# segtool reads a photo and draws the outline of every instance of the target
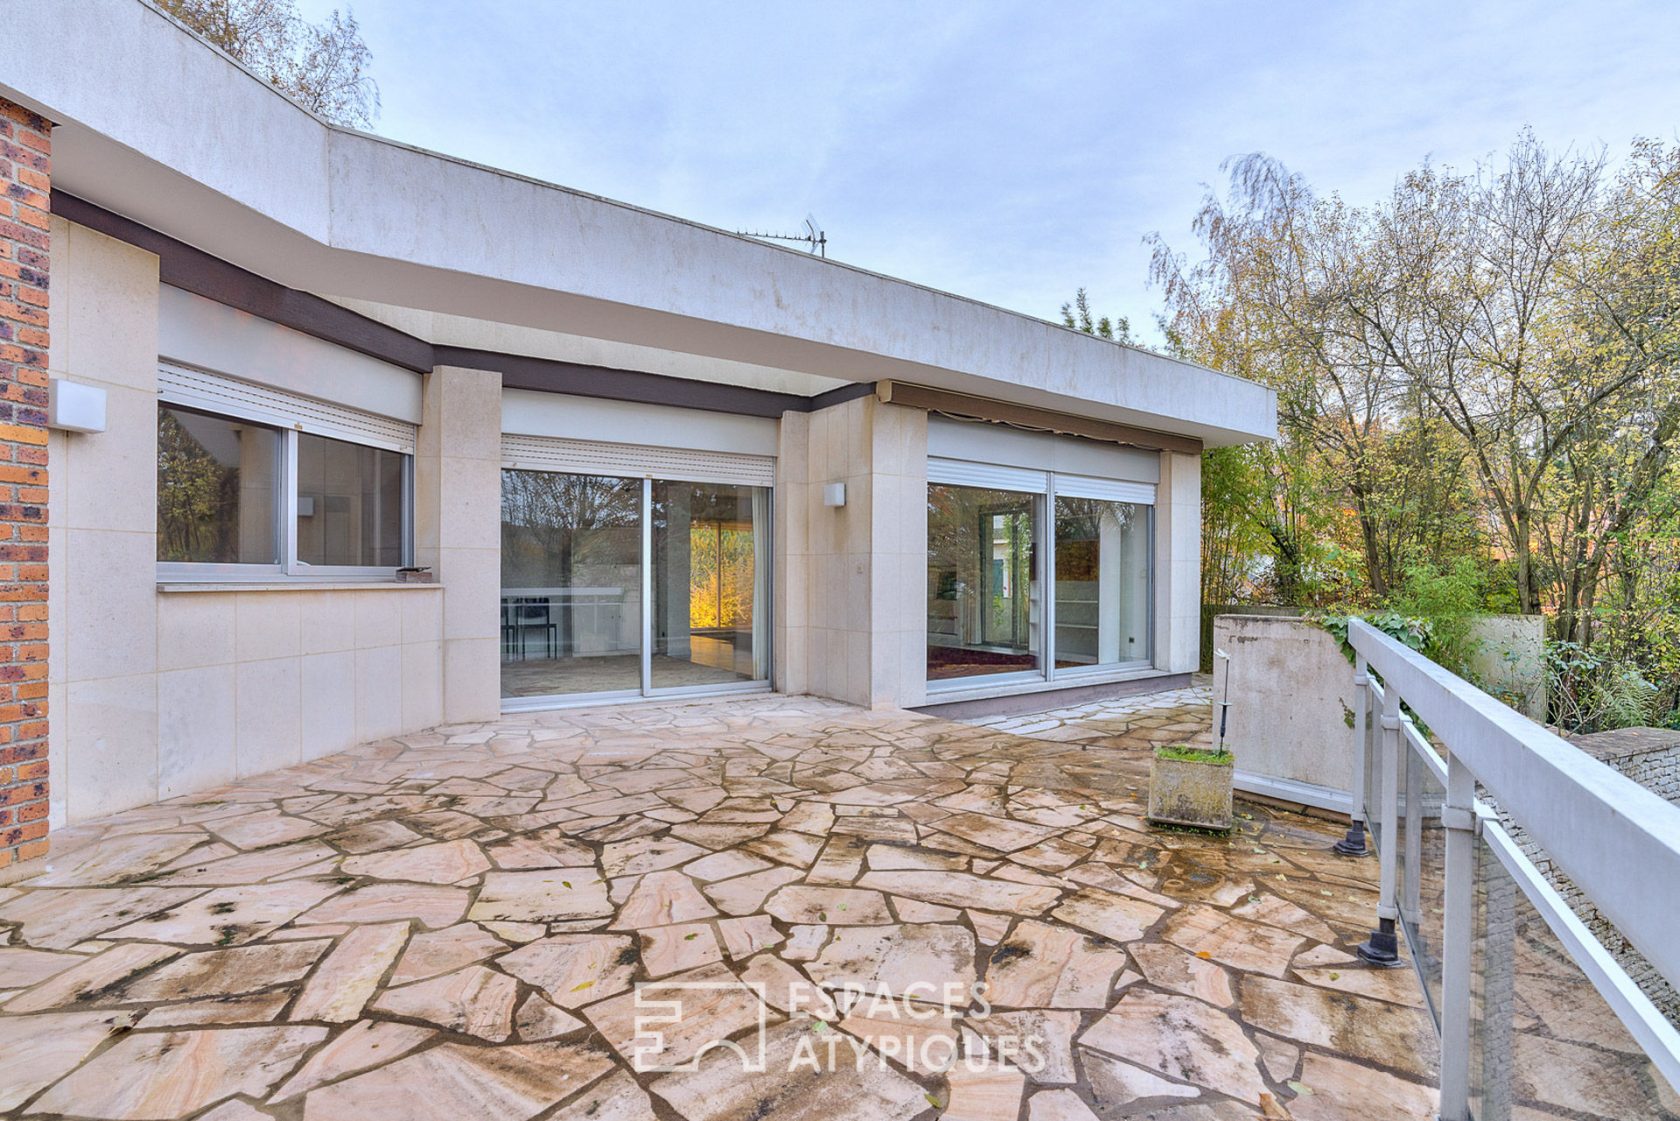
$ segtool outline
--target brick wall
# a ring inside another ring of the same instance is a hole
[[[47,393],[50,123],[28,111],[0,98],[0,868],[45,853],[48,844],[47,665]]]

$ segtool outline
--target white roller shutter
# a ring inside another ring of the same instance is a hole
[[[1156,487],[1151,484],[1138,483],[1070,475],[1057,474],[1055,481],[1057,495],[1147,505],[1154,505],[1156,500]]]
[[[769,456],[672,448],[664,448],[573,439],[503,434],[503,466],[510,468],[632,478],[650,478],[769,487],[774,485],[775,459]]]
[[[255,421],[269,423],[307,433],[413,454],[415,449],[417,428],[413,424],[266,386],[261,386],[219,374],[173,365],[160,365],[158,375],[158,397],[165,402]]]
[[[932,483],[1041,494],[1046,492],[1046,472],[1021,468],[930,457],[927,462],[928,480]]]

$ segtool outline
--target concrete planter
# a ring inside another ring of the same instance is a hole
[[[1147,818],[1152,823],[1193,827],[1214,830],[1229,830],[1232,826],[1233,759],[1229,754],[1219,757],[1210,752],[1200,753],[1206,758],[1181,758],[1165,757],[1158,751],[1151,759],[1151,777]]]

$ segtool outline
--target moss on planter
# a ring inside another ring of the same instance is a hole
[[[1233,756],[1230,752],[1178,744],[1158,747],[1151,762],[1148,820],[1157,824],[1227,831],[1233,826],[1232,804]]]

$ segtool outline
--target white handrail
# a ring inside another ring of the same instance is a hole
[[[1675,935],[1680,913],[1680,809],[1360,619],[1352,619],[1348,629],[1348,641],[1382,679],[1470,771],[1501,806],[1593,902],[1600,911],[1670,983],[1680,982],[1680,938]]]

